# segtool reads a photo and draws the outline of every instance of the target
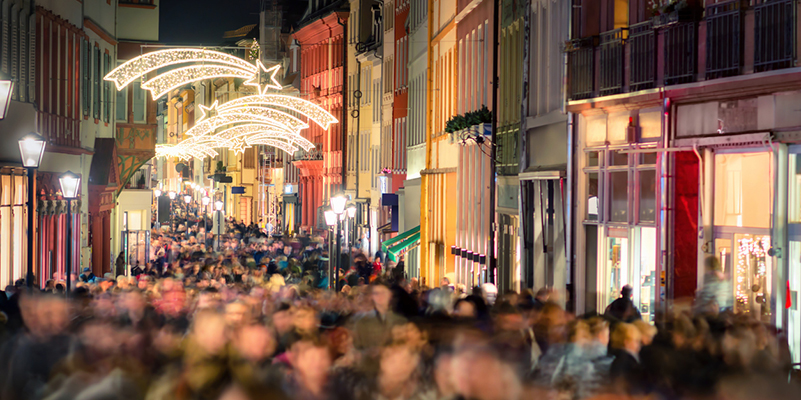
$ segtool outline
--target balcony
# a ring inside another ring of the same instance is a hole
[[[723,0],[707,5],[705,10],[698,7],[687,7],[669,12],[631,26],[567,42],[565,50],[568,60],[568,78],[567,97],[572,101],[700,81],[707,81],[739,75],[744,75],[796,67],[798,53],[797,24],[797,0]]]
[[[589,38],[578,39],[570,41],[566,50],[568,52],[569,72],[569,96],[571,100],[577,100],[590,98],[594,96],[595,76],[594,48],[596,37],[587,37]]]
[[[664,82],[665,86],[677,84],[687,83],[695,81],[697,61],[697,40],[698,26],[697,22],[681,22],[669,26],[665,28],[664,49]]]
[[[624,46],[629,31],[628,28],[620,28],[600,34],[600,95],[603,96],[622,93],[624,88],[624,68],[625,64],[624,55],[625,51]]]
[[[796,56],[795,52],[796,42],[796,0],[766,0],[754,7],[754,17],[755,21],[754,34],[754,71],[758,72],[791,67],[795,64]]]
[[[630,35],[628,40],[630,48],[630,91],[636,91],[650,89],[656,86],[656,61],[654,56],[656,47],[656,37],[653,20],[641,23],[630,26]]]
[[[743,13],[743,0],[732,0],[726,2],[718,3],[708,6],[706,11],[707,15],[706,22],[706,80],[736,75],[740,74],[742,65]]]

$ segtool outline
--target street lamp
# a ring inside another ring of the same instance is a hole
[[[4,119],[7,113],[11,100],[12,95],[14,87],[14,80],[4,73],[0,72],[0,120]]]
[[[188,195],[185,195],[184,198],[184,200],[187,205],[190,204],[191,200],[192,200],[192,196]]]
[[[162,195],[162,191],[158,189],[155,189],[153,192],[154,196],[157,198],[158,198]]]
[[[215,204],[215,210],[218,211],[222,211],[224,204],[224,202],[222,201],[216,201]]]
[[[344,211],[348,200],[346,196],[340,194],[335,196],[331,197],[330,202],[331,208],[334,213],[338,215],[342,214]]]
[[[38,168],[43,156],[45,148],[45,139],[40,135],[32,132],[20,138],[19,142],[22,164],[26,168],[28,176],[28,206],[27,210],[28,216],[27,238],[28,254],[28,269],[26,278],[29,289],[33,288],[34,241],[34,203],[35,199],[34,186],[36,168]]]
[[[78,197],[79,188],[80,188],[81,177],[71,171],[67,171],[59,176],[59,180],[63,196],[67,201],[67,226],[66,265],[67,269],[66,278],[66,292],[68,297],[71,292],[71,275],[74,268],[72,250],[73,245],[72,232],[72,214],[71,201]]]
[[[172,191],[170,191],[169,193],[168,191],[168,195],[170,199],[171,200],[175,200],[176,196],[177,196],[176,192]]]
[[[354,218],[356,214],[357,209],[356,209],[355,205],[351,204],[346,210],[349,218]]]

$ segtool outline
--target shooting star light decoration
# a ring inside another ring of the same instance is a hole
[[[246,79],[245,86],[255,86],[257,94],[238,98],[222,104],[216,102],[208,107],[200,105],[200,117],[192,128],[185,132],[188,138],[175,145],[156,145],[156,157],[176,157],[182,159],[213,157],[218,154],[216,149],[227,148],[238,153],[257,144],[273,146],[291,154],[301,148],[309,152],[315,145],[302,136],[301,132],[309,127],[309,123],[300,118],[305,118],[325,130],[339,121],[319,105],[293,96],[268,94],[269,89],[283,89],[276,79],[280,64],[268,68],[258,61],[253,65],[240,58],[221,52],[203,49],[167,49],[141,55],[115,68],[103,79],[114,82],[118,91],[141,77],[143,88],[149,90],[154,100],[177,88],[196,81],[224,77]],[[161,68],[176,66],[178,67],[161,73]],[[148,74],[157,74],[148,80]]]

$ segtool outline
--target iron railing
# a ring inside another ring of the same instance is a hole
[[[697,60],[697,22],[684,22],[671,25],[665,29],[664,41],[664,85],[671,85],[692,82],[695,80]]]
[[[707,31],[706,44],[706,79],[712,79],[736,75],[741,72],[743,48],[743,0],[732,0],[710,5],[706,7],[706,27]]]
[[[600,35],[600,85],[599,90],[601,96],[616,94],[621,93],[624,87],[624,55],[625,51],[624,47],[626,39],[628,35],[628,28],[620,28],[614,30],[605,32]]]
[[[568,52],[569,72],[569,96],[571,100],[587,99],[593,97],[595,80],[594,48],[596,37],[588,37],[570,41],[566,50]]]
[[[768,0],[754,6],[755,26],[754,31],[755,39],[754,70],[758,72],[791,67],[795,64],[796,8],[796,0]]]
[[[648,89],[655,87],[656,79],[656,38],[653,21],[649,20],[641,23],[635,24],[630,27],[630,35],[628,40],[630,49],[630,80],[629,84],[631,92]]]

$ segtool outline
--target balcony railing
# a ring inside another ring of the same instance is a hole
[[[742,60],[743,16],[743,0],[731,0],[726,2],[709,5],[706,10],[706,79],[712,79],[736,75],[741,72]]]
[[[754,32],[754,43],[755,47],[754,62],[754,70],[757,72],[792,67],[795,61],[796,13],[796,0],[767,0],[762,3],[754,6],[755,25]]]
[[[665,55],[664,85],[670,85],[693,82],[695,80],[697,61],[697,22],[683,22],[668,26],[665,30],[665,42],[664,47]]]
[[[626,39],[628,35],[628,28],[620,28],[600,34],[600,95],[603,96],[622,93],[624,85],[624,47]]]
[[[656,77],[655,58],[656,38],[653,21],[648,21],[630,26],[630,35],[628,41],[630,48],[630,91],[636,91],[648,89],[655,87]]]
[[[569,74],[569,96],[571,100],[576,100],[590,98],[594,96],[594,44],[597,37],[587,37],[589,38],[576,39],[568,42],[568,59],[570,67]]]

